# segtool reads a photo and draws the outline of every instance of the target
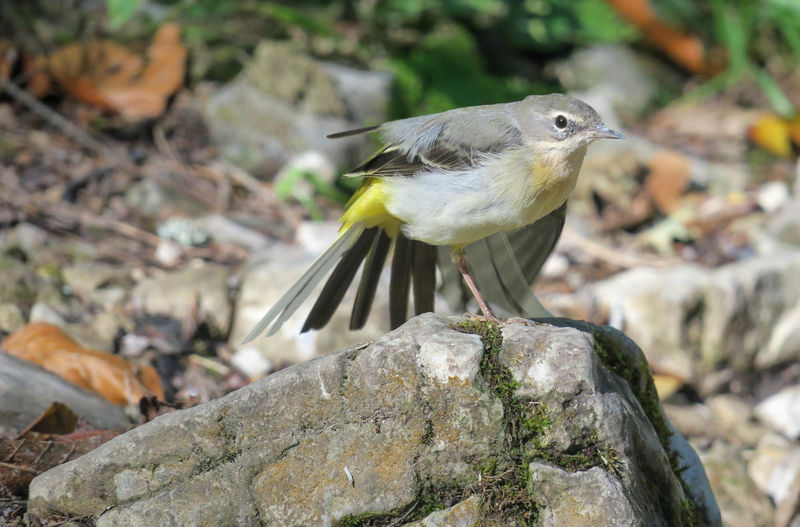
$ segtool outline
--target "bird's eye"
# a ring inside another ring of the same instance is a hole
[[[564,129],[567,125],[568,122],[566,117],[563,115],[558,115],[555,119],[555,126],[560,129]]]

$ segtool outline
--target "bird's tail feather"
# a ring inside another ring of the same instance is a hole
[[[413,267],[412,271],[414,299],[414,310],[417,315],[434,310],[434,299],[436,284],[436,266],[437,252],[434,246],[418,241],[412,241],[412,253]]]
[[[367,320],[374,298],[379,279],[391,244],[391,239],[382,228],[375,238],[365,260],[359,285],[350,318],[350,330],[362,329]]]
[[[296,310],[340,259],[364,230],[362,226],[357,224],[346,231],[330,246],[272,307],[247,336],[243,342],[249,342],[269,328],[268,335],[273,335],[280,327]]]
[[[409,240],[400,232],[395,240],[395,244],[391,266],[390,288],[389,295],[390,325],[392,329],[398,327],[406,320],[408,311],[408,300],[411,280],[412,260],[412,241]]]
[[[310,312],[301,331],[304,332],[310,329],[320,329],[327,324],[341,302],[355,275],[362,262],[374,247],[382,232],[381,228],[373,227],[363,231],[349,249],[344,253],[328,279]]]

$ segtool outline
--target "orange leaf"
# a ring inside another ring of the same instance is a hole
[[[114,404],[135,404],[144,396],[154,394],[160,399],[165,398],[159,376],[152,367],[135,365],[118,356],[84,348],[79,345],[58,327],[47,323],[31,323],[9,336],[0,344],[0,348],[15,356],[35,363],[47,370],[60,376],[77,385],[99,394]]]
[[[677,29],[669,26],[660,20],[650,4],[649,0],[607,0],[607,2],[625,18],[636,26],[651,43],[659,48],[674,61],[691,72],[698,74],[709,73],[705,48],[703,44],[697,37],[683,33]]]
[[[51,74],[65,90],[78,99],[106,110],[115,111],[130,120],[153,118],[163,113],[168,97],[182,85],[185,72],[186,49],[180,42],[180,28],[174,24],[164,24],[157,31],[147,52],[148,62],[115,43],[108,41],[96,41],[85,44],[72,44],[65,46],[51,56],[48,62]]]
[[[645,181],[645,189],[655,205],[662,213],[669,215],[680,207],[683,193],[689,188],[691,176],[691,166],[689,160],[683,155],[675,151],[662,151],[650,157],[649,164],[650,172]]]
[[[789,158],[791,154],[790,131],[789,123],[785,120],[775,115],[767,114],[757,120],[749,131],[749,136],[752,142],[764,149],[782,158]]]

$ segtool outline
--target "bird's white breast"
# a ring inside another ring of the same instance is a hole
[[[399,176],[386,178],[387,194],[386,210],[404,222],[403,231],[407,237],[436,245],[463,246],[490,235],[515,229],[533,222],[562,205],[574,187],[585,147],[570,159],[532,159],[530,153],[523,150],[507,151],[501,156],[486,156],[478,167],[463,171],[426,170],[410,177]]]

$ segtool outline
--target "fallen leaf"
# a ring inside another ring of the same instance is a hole
[[[648,163],[649,167],[649,173],[644,183],[645,190],[656,207],[665,215],[669,215],[681,207],[683,194],[688,190],[691,179],[691,166],[688,158],[677,151],[664,150],[657,153],[651,157]]]
[[[159,399],[163,399],[164,395],[159,376],[153,368],[147,365],[141,366],[133,364],[118,356],[81,347],[57,326],[45,323],[31,323],[9,336],[0,344],[0,348],[19,358],[33,362],[77,385],[99,394],[114,404],[136,404],[144,396],[156,395]]]
[[[66,434],[74,432],[78,421],[78,416],[66,405],[60,402],[54,402],[39,416],[32,422],[18,435],[18,439],[23,437],[30,432],[36,432],[52,434]]]
[[[660,20],[650,4],[650,0],[606,0],[623,17],[636,26],[649,41],[660,49],[675,62],[694,74],[711,74],[704,45],[697,37],[686,34],[666,24]]]
[[[666,399],[682,388],[684,384],[684,380],[673,375],[663,374],[653,374],[653,379],[658,396],[662,400]]]
[[[63,47],[48,58],[48,68],[54,79],[69,93],[77,99],[109,111],[115,111],[130,121],[158,117],[165,110],[167,98],[183,84],[187,51],[180,41],[180,29],[177,25],[169,23],[159,27],[147,52],[147,61],[111,41],[94,41],[83,44],[71,44]]]
[[[751,141],[760,147],[782,158],[789,158],[791,154],[790,126],[788,121],[776,115],[770,114],[766,114],[757,120],[755,124],[751,127],[748,134]]]

